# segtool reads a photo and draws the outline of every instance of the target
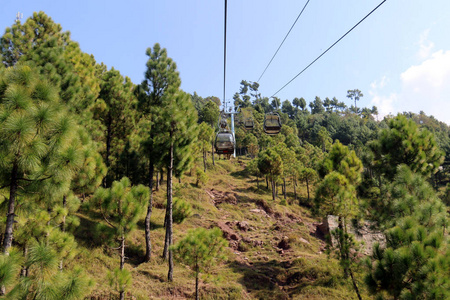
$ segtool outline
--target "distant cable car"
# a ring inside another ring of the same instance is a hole
[[[252,118],[247,118],[244,122],[244,128],[247,130],[252,130],[254,127],[254,122]]]
[[[226,131],[222,131],[216,134],[215,145],[216,153],[219,154],[226,154],[230,155],[234,153],[235,145],[235,141],[234,136],[232,132]]]
[[[278,113],[268,113],[265,115],[264,124],[264,132],[269,135],[273,135],[278,134],[281,130],[281,119]]]
[[[226,129],[228,126],[226,119],[222,118],[219,122],[219,128],[224,129]]]

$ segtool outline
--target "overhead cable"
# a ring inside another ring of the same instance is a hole
[[[293,28],[300,17],[308,4],[310,0],[308,0],[301,11],[292,25],[290,29],[286,35],[283,40],[274,54],[266,67],[262,73],[257,81],[258,83],[262,77],[275,57],[283,44]]]
[[[273,97],[282,90],[300,75],[305,71],[318,60],[339,42],[354,29],[368,17],[374,12],[383,4],[388,0],[384,0],[376,7],[362,19],[355,25],[342,36],[334,43],[307,66],[300,72],[282,87],[270,97]]]
[[[223,91],[223,100],[225,106],[225,98],[226,80],[226,42],[227,24],[227,0],[225,0],[224,15],[224,72]]]

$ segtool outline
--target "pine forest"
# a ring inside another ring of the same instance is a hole
[[[36,12],[24,22],[18,20],[4,31],[0,39],[0,242],[0,299],[376,299],[450,299],[450,241],[449,237],[450,187],[450,126],[421,111],[379,117],[377,107],[358,107],[363,92],[357,89],[347,90],[347,99],[327,98],[304,99],[301,94],[292,99],[269,98],[259,92],[259,84],[243,79],[229,107],[233,109],[234,125],[219,96],[204,97],[181,90],[182,75],[167,49],[157,43],[141,50],[148,57],[141,83],[136,84],[118,70],[97,62],[93,55],[83,52],[77,42],[44,12]],[[220,146],[220,142],[232,144],[231,152]]]

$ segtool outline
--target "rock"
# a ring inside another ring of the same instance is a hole
[[[247,231],[251,230],[250,226],[247,222],[243,221],[239,221],[241,222],[237,222],[237,224],[236,224],[238,228],[242,231]]]
[[[303,238],[299,238],[299,241],[306,244],[310,244],[310,242]]]
[[[383,249],[386,245],[386,238],[384,234],[380,231],[372,228],[374,224],[370,221],[366,221],[361,225],[356,228],[351,224],[347,224],[347,231],[353,235],[356,241],[361,242],[361,250],[364,255],[371,255],[375,243],[379,243]],[[335,238],[330,235],[332,231],[339,227],[339,220],[337,216],[328,215],[324,220],[322,224],[317,225],[317,229],[318,229],[325,235],[331,236],[331,242],[332,246],[336,246],[337,242]]]
[[[230,241],[236,241],[240,240],[240,236],[224,222],[217,222],[217,226],[220,228],[223,233],[224,238]]]
[[[289,238],[287,236],[283,236],[283,237],[280,242],[279,242],[277,246],[279,247],[277,248],[280,248],[284,250],[290,249]]]
[[[235,241],[239,240],[239,236],[238,238],[237,234],[233,233],[232,232],[229,236],[229,237],[231,240],[235,240]]]
[[[263,245],[265,243],[262,241],[257,241],[253,240],[252,243],[254,247],[259,246],[259,247]]]

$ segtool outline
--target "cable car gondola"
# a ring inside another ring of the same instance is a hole
[[[235,143],[235,139],[233,133],[228,131],[222,131],[217,133],[215,141],[215,149],[217,154],[225,154],[230,155],[234,153]]]
[[[254,122],[252,118],[249,118],[245,120],[244,123],[244,128],[247,130],[252,130],[254,127]]]
[[[281,126],[282,126],[280,117],[278,113],[268,113],[265,115],[264,124],[264,132],[269,135],[273,135],[278,134],[281,130]]]

